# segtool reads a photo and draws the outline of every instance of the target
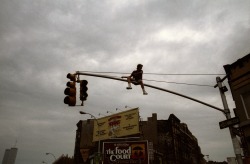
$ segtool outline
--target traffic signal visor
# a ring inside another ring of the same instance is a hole
[[[71,80],[72,81],[76,81],[76,75],[74,74],[68,73],[67,76],[67,78]]]

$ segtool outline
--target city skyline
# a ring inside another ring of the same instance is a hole
[[[11,149],[5,149],[5,152],[2,160],[2,164],[15,164],[16,156],[17,156],[18,148],[14,147],[9,148]]]

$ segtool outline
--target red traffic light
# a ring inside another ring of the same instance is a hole
[[[70,106],[75,106],[76,104],[76,81],[75,83],[76,79],[76,75],[74,74],[72,74],[68,73],[66,77],[70,79],[72,81],[67,82],[66,84],[67,88],[64,90],[64,94],[67,95],[64,99],[64,103],[69,105]]]

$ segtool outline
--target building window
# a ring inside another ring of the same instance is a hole
[[[246,114],[247,119],[250,119],[250,91],[246,92],[240,95],[244,110]]]

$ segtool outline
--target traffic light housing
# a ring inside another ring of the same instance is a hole
[[[69,79],[71,80],[66,83],[67,88],[64,90],[64,94],[67,95],[64,99],[64,103],[69,105],[70,106],[75,106],[76,104],[76,76],[77,75],[73,74],[68,73],[67,76],[68,80]]]
[[[88,86],[87,88],[88,81],[86,80],[81,80],[80,83],[80,100],[83,101],[87,100],[88,94],[87,95]]]

